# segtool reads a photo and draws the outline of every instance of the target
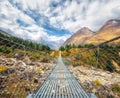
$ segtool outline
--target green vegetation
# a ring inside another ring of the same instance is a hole
[[[41,84],[41,80],[37,80],[43,77],[41,74],[43,72],[47,73],[45,72],[50,68],[45,65],[41,63],[40,66],[38,63],[42,62],[47,63],[48,63],[53,60],[50,55],[51,54],[51,50],[48,46],[30,41],[25,40],[11,36],[1,31],[0,32],[0,57],[5,59],[2,59],[4,60],[0,62],[1,63],[0,68],[0,96],[1,96],[0,98],[26,98],[26,97],[30,91],[32,92],[36,90],[37,87]],[[31,63],[32,63],[32,67],[28,67]],[[26,65],[22,63],[26,63],[27,67],[26,68],[24,66]],[[37,83],[33,82],[35,81],[36,78]],[[15,59],[15,63],[14,61]]]
[[[102,83],[97,79],[93,81],[97,86],[102,86]]]
[[[13,45],[12,44],[12,43],[7,44],[7,42],[9,41],[6,41],[9,40],[10,40],[10,41],[24,45],[26,47],[32,48],[34,51],[34,49],[37,50],[44,51],[42,50],[50,51],[50,48],[46,45],[45,45],[38,43],[26,40],[23,40],[23,39],[11,36],[4,35],[4,34],[0,32],[0,37],[1,37],[7,40],[5,41],[0,42],[0,44],[5,45],[6,43],[8,47],[9,46]],[[19,47],[16,45],[12,46],[13,50],[14,49]],[[20,47],[18,48],[23,48],[24,47]]]
[[[120,98],[120,85],[118,84],[113,84],[112,89],[113,92],[117,94],[115,95],[118,95]]]
[[[89,44],[81,45],[76,46],[75,44],[71,45],[72,44],[68,45],[64,46],[66,47],[61,46],[59,49],[59,50],[64,51],[64,50],[68,51],[73,48],[93,48],[95,46],[93,44]]]
[[[45,62],[49,62],[50,58],[51,59],[49,54],[51,51],[51,49],[46,45],[41,44],[26,40],[25,40],[11,36],[5,33],[5,35],[1,30],[0,32],[0,55],[3,55],[7,57],[17,57],[17,56],[21,59],[25,57],[23,56],[27,56],[25,55],[29,56],[29,58],[33,60],[37,60],[40,59],[40,61]]]
[[[120,93],[120,85],[119,84],[115,84],[112,86],[112,90]]]
[[[120,59],[119,54],[120,50],[119,46],[102,45],[99,47],[95,47],[95,46],[91,44],[89,45],[81,45],[72,47],[71,45],[68,45],[64,47],[64,50],[62,46],[60,49],[62,51],[62,55],[67,61],[68,62],[74,66],[79,66],[83,65],[84,66],[90,67],[94,66],[93,67],[102,69],[107,71],[114,72],[120,72]]]

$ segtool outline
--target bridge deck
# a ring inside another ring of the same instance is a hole
[[[33,97],[36,98],[91,98],[88,95],[82,88],[79,84],[78,82],[72,75],[66,67],[62,61],[61,56],[58,59],[58,61],[55,67],[51,73],[42,85],[34,95]]]

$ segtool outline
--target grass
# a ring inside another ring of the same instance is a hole
[[[118,95],[119,97],[120,98],[120,85],[118,84],[113,84],[112,89],[113,92],[116,93],[117,97]]]
[[[120,69],[120,64],[119,60],[120,62],[119,53],[119,47],[108,47],[102,46],[104,47],[100,47],[98,52],[97,48],[91,49],[89,51],[85,51],[89,48],[71,48],[71,49],[67,51],[63,50],[65,51],[62,51],[62,57],[63,57],[69,60],[70,64],[71,64],[75,67],[76,66],[81,66],[81,65],[89,67],[94,66],[92,67],[97,67],[97,68],[112,72],[118,72],[118,73],[120,72],[115,69],[117,69],[113,62],[114,61],[118,66]],[[56,53],[57,55],[57,52]]]

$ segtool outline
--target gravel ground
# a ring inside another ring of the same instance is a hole
[[[78,81],[85,90],[90,93],[94,93],[97,97],[98,98],[120,98],[120,78],[120,74],[116,73],[109,73],[111,72],[100,70],[102,69],[89,68],[81,66],[74,67],[72,66],[67,67],[69,68],[69,69],[78,80]],[[119,85],[119,87],[116,87],[116,90],[111,89],[116,86],[115,85],[115,84]],[[94,81],[98,81],[99,82],[98,84]]]

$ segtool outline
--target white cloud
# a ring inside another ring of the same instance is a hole
[[[65,35],[60,37],[54,36],[48,36],[48,39],[53,43],[54,49],[58,49],[67,39],[67,38],[71,36],[69,35]]]
[[[116,18],[120,17],[119,15],[120,9],[120,1],[118,0],[80,0],[76,0],[70,1],[68,0],[64,1],[64,6],[60,5],[54,8],[53,8],[50,6],[53,2],[60,3],[61,0],[47,0],[47,2],[44,0],[38,1],[40,0],[31,0],[27,1],[23,0],[14,0],[14,3],[22,4],[21,5],[24,11],[25,10],[29,10],[29,8],[32,9],[37,10],[39,14],[40,13],[48,17],[51,25],[54,25],[52,26],[57,27],[62,29],[66,29],[70,31],[70,32],[74,32],[80,27],[87,26],[92,29],[95,30],[99,29],[105,21],[112,18]],[[55,12],[57,15],[56,17],[52,16]],[[41,20],[42,23],[44,23],[44,19],[43,21]],[[70,20],[65,20],[68,18]],[[71,21],[73,19],[76,21]],[[73,25],[71,27],[71,24],[75,24]],[[80,2],[78,3],[77,1],[78,1]],[[100,20],[102,21],[99,21]],[[98,22],[100,23],[97,23]]]
[[[0,2],[1,15],[5,16],[5,19],[4,17],[0,17],[1,20],[0,25],[2,28],[8,28],[15,33],[15,35],[23,38],[35,40],[39,40],[41,38],[48,35],[46,34],[48,33],[44,32],[44,29],[39,27],[36,25],[35,24],[34,20],[17,9],[12,6],[11,5],[9,2],[5,1],[4,0],[1,4]],[[22,20],[31,26],[27,27],[21,28],[17,22],[15,21],[18,19]],[[30,30],[34,32],[30,32],[27,30]],[[36,32],[33,31],[36,30]]]
[[[50,25],[59,29],[64,29],[69,31],[72,33],[76,32],[80,28],[85,26],[88,27],[94,31],[98,30],[104,23],[106,21],[113,18],[120,18],[120,0],[71,0],[73,1],[67,0],[46,0],[48,1],[42,0],[1,0],[0,3],[0,18],[1,22],[0,23],[0,27],[4,28],[8,28],[12,31],[14,31],[15,35],[17,35],[26,39],[31,39],[33,40],[42,42],[43,39],[46,44],[51,44],[53,47],[53,43],[55,44],[54,47],[56,47],[62,44],[70,35],[65,35],[58,37],[56,33],[56,35],[49,35],[46,29],[41,26],[47,23],[49,23],[46,25]],[[17,19],[29,25],[30,26],[21,26],[18,22],[17,24]],[[37,16],[37,20],[32,16],[36,15]],[[24,12],[28,12],[27,14]]]

